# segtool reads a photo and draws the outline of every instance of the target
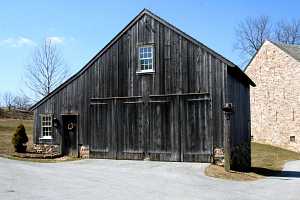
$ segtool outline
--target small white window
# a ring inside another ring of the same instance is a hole
[[[139,72],[154,72],[153,61],[153,46],[141,46],[143,47],[139,47]]]
[[[41,139],[52,139],[52,116],[51,114],[47,114],[45,115],[41,115]]]

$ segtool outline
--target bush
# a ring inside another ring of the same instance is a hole
[[[27,148],[26,144],[28,141],[28,139],[25,128],[23,124],[20,124],[17,128],[15,133],[14,134],[12,139],[12,143],[14,146],[16,152],[26,152],[26,146]]]

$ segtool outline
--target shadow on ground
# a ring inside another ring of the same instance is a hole
[[[265,176],[279,177],[294,178],[300,178],[300,172],[298,171],[281,171],[268,169],[266,168],[252,167],[252,172],[253,172],[260,175]]]

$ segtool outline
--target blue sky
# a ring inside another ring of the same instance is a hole
[[[234,30],[237,24],[247,16],[268,15],[273,20],[300,18],[300,1],[295,0],[285,1],[263,0],[239,1],[198,0],[192,1],[186,0],[182,1],[150,0],[115,1],[111,0],[107,1],[57,1],[59,0],[39,1],[30,0],[24,1],[12,1],[0,1],[0,94],[8,91],[17,92],[21,90],[27,91],[26,86],[23,84],[24,68],[29,61],[34,48],[41,43],[46,38],[52,38],[56,43],[63,55],[64,59],[72,74],[76,72],[86,63],[103,47],[134,17],[144,8],[148,8],[153,12],[179,28],[237,64],[241,63],[238,51],[234,50],[233,46],[235,42],[235,34]]]

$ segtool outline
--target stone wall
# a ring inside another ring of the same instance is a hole
[[[224,165],[224,148],[214,148],[213,161],[213,163],[217,165],[222,166]]]
[[[251,98],[251,130],[253,138],[253,141],[269,144],[300,152],[300,62],[296,60],[282,50],[274,44],[268,41],[266,41],[261,48],[246,70],[246,74],[258,85],[250,90]],[[293,140],[292,136],[295,136],[295,141],[290,141]]]
[[[81,147],[80,145],[80,149],[79,154],[80,158],[89,158],[89,146],[86,146],[82,145]]]
[[[45,154],[60,154],[60,147],[59,145],[45,144],[33,144],[32,148],[35,152]]]

